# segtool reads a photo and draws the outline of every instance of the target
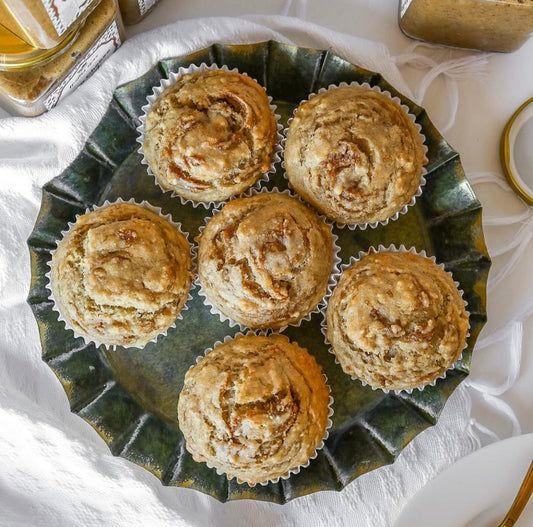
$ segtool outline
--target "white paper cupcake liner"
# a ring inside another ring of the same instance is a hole
[[[137,128],[138,135],[136,140],[140,145],[137,152],[142,155],[141,163],[146,166],[148,175],[152,177],[156,185],[160,188],[162,192],[171,192],[171,196],[179,199],[182,204],[190,204],[194,207],[202,206],[207,209],[214,205],[224,204],[228,199],[219,201],[196,201],[192,199],[183,197],[175,191],[163,189],[157,178],[151,169],[148,162],[145,157],[143,146],[145,135],[145,127],[146,119],[152,106],[161,94],[167,87],[176,82],[178,78],[186,74],[215,70],[237,73],[248,76],[257,82],[257,80],[250,76],[245,72],[240,71],[236,68],[230,69],[225,65],[219,66],[215,64],[208,65],[203,63],[198,66],[193,64],[188,67],[180,67],[177,72],[170,72],[169,78],[162,79],[159,85],[153,87],[153,91],[151,95],[147,96],[147,104],[141,108],[143,112],[139,118],[141,123]],[[283,126],[280,122],[280,115],[276,113],[277,106],[272,103],[272,97],[267,94],[270,105],[276,119],[277,135],[277,140],[269,170],[263,173],[249,188],[260,188],[262,183],[268,181],[271,174],[276,172],[276,166],[281,160],[282,145],[283,135],[282,134]]]
[[[438,379],[442,379],[446,378],[448,371],[453,370],[462,363],[464,351],[467,349],[470,335],[470,314],[467,308],[468,304],[464,297],[464,291],[459,288],[460,284],[453,279],[452,273],[446,270],[443,264],[439,264],[434,256],[428,256],[424,250],[419,251],[414,247],[407,248],[402,244],[397,248],[393,243],[387,247],[380,244],[377,248],[372,247],[365,251],[360,251],[357,256],[352,256],[348,262],[340,265],[340,272],[337,276],[335,283],[332,290],[334,290],[344,271],[367,255],[382,252],[408,252],[429,259],[445,272],[451,277],[463,301],[465,308],[469,324],[465,338],[465,344],[459,357],[444,373],[428,383],[413,388],[405,389],[396,389],[392,390],[384,388],[380,388],[369,384],[355,376],[350,376],[351,380],[358,381],[364,386],[368,386],[375,391],[379,390],[387,394],[391,391],[397,395],[404,393],[410,394],[415,390],[421,391],[428,386],[434,386]],[[324,306],[321,310],[322,317],[321,332],[324,338],[324,342],[328,346],[328,350],[335,358],[335,364],[341,365],[327,337],[327,306]]]
[[[84,213],[77,214],[73,222],[68,222],[68,228],[61,232],[61,238],[57,239],[56,248],[50,252],[51,256],[48,266],[49,270],[44,274],[47,279],[46,288],[53,303],[52,308],[58,315],[58,321],[63,323],[67,331],[69,330],[74,333],[74,337],[83,339],[86,345],[93,343],[97,347],[103,346],[107,349],[115,350],[117,347],[138,349],[138,346],[112,345],[108,345],[99,341],[99,340],[80,333],[74,328],[69,323],[63,316],[57,305],[51,285],[52,258],[60,243],[77,221],[80,216],[113,205],[123,203],[128,203],[140,206],[153,212],[169,223],[185,237],[190,247],[191,263],[191,274],[195,268],[196,258],[196,246],[189,241],[189,233],[182,229],[181,223],[174,221],[170,214],[163,214],[161,208],[155,206],[144,200],[139,203],[132,198],[128,200],[118,199],[111,202],[107,200],[101,205],[91,207],[86,209]],[[188,304],[192,299],[191,290],[196,287],[195,280],[192,280],[186,301],[175,320],[172,324],[148,342],[156,342],[159,338],[167,335],[169,329],[176,327],[176,321],[183,319],[183,312],[189,309]]]
[[[417,190],[408,203],[401,209],[387,219],[373,222],[350,224],[334,222],[337,227],[342,229],[346,227],[351,230],[358,228],[362,230],[369,228],[375,228],[380,225],[385,226],[391,221],[395,221],[402,215],[408,212],[409,208],[415,204],[418,197],[422,194],[423,188],[426,183],[426,178],[427,170],[425,166],[428,162],[427,155],[428,149],[425,143],[426,138],[422,131],[422,127],[416,122],[416,118],[411,112],[408,106],[402,103],[399,97],[392,95],[388,90],[383,90],[378,86],[372,86],[367,83],[361,83],[354,81],[349,83],[343,82],[336,84],[331,84],[325,88],[321,88],[316,92],[310,93],[307,99],[302,100],[293,111],[293,116],[300,105],[306,102],[316,95],[320,93],[340,87],[353,86],[361,86],[386,96],[399,105],[403,109],[418,131],[422,140],[424,155],[419,185]],[[287,121],[287,125],[283,132],[282,149],[285,150],[285,145],[287,138],[287,133],[294,116]],[[290,188],[293,188],[285,172],[285,161],[283,160],[281,165],[284,170],[283,174]]]
[[[264,480],[266,481],[253,484],[241,481],[237,476],[230,476],[220,469],[205,460],[205,464],[210,468],[216,470],[217,475],[221,476],[225,476],[228,481],[235,479],[239,484],[245,483],[252,488],[257,485],[266,486],[270,483],[276,484],[281,480],[287,480],[294,474],[298,474],[302,468],[307,468],[312,460],[316,459],[320,450],[322,450],[329,436],[329,432],[333,423],[331,419],[334,413],[333,407],[334,403],[327,377],[323,372],[322,374],[329,392],[328,415],[324,436],[311,457],[303,464],[290,470],[285,474],[272,479]],[[197,357],[194,364],[189,367],[189,370],[199,362],[215,348],[219,345],[235,339],[240,336],[246,336],[250,335],[261,336],[269,336],[264,330],[249,330],[245,332],[239,332],[232,336],[226,336],[223,341],[217,341],[210,347],[205,350],[203,354]],[[278,330],[269,332],[269,334],[281,334]],[[290,342],[298,343],[291,340]]]
[[[269,190],[265,188],[258,189],[252,188],[240,196],[232,197],[230,201],[241,197],[245,198],[267,193],[273,194],[284,194],[297,199],[307,207],[311,208],[318,218],[322,220],[328,227],[331,233],[333,249],[333,263],[332,267],[326,288],[326,292],[315,308],[297,321],[275,329],[267,329],[262,331],[267,333],[272,332],[280,332],[289,327],[300,327],[301,323],[305,321],[310,321],[313,315],[319,313],[327,305],[327,301],[331,294],[340,274],[340,269],[341,259],[339,255],[340,251],[340,247],[338,244],[338,237],[333,231],[333,223],[328,219],[317,211],[297,194],[287,189],[282,191],[276,188]],[[202,297],[204,305],[208,308],[211,314],[218,316],[222,322],[228,322],[231,328],[238,326],[240,331],[257,328],[250,328],[234,320],[226,315],[213,303],[204,289],[197,274],[195,281],[198,294]],[[199,228],[198,238],[208,223],[223,207],[227,202],[216,205],[211,215],[206,217],[203,224]]]

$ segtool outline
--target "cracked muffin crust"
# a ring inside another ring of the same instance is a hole
[[[51,273],[51,286],[57,309],[76,334],[107,345],[141,347],[167,329],[174,322],[186,301],[192,279],[191,268],[190,246],[184,235],[159,215],[141,206],[129,203],[118,203],[82,215],[60,242],[52,256]]]
[[[335,87],[313,96],[298,107],[288,128],[284,158],[286,173],[291,185],[301,196],[329,218],[342,224],[354,225],[385,221],[404,208],[418,191],[421,181],[423,165],[426,161],[422,138],[417,128],[403,108],[389,97],[364,86],[352,85]]]
[[[270,336],[240,336],[217,346],[188,371],[178,404],[178,419],[180,428],[186,439],[186,448],[197,462],[206,462],[231,478],[237,477],[238,481],[254,485],[284,476],[304,465],[313,456],[325,437],[329,419],[329,390],[320,367],[308,352],[282,335],[275,334]]]
[[[232,200],[210,219],[199,237],[198,262],[198,275],[202,287],[211,302],[225,315],[245,326],[256,328],[278,328],[298,321],[314,309],[325,295],[333,263],[333,242],[330,228],[312,209],[295,198],[280,193],[262,193],[254,196]]]
[[[445,373],[461,355],[465,344],[469,326],[468,317],[462,297],[450,275],[429,259],[412,253],[387,251],[366,255],[343,272],[330,300],[327,310],[327,336],[344,372],[377,388],[402,390],[425,386]]]
[[[262,175],[270,170],[277,141],[277,122],[265,90],[254,80],[243,74],[218,70],[208,70],[183,75],[163,91],[151,108],[146,119],[143,147],[146,159],[160,186],[165,190],[171,190],[184,198],[199,202],[222,201],[242,192],[255,183]]]

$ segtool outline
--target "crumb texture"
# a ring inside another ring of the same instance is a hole
[[[150,110],[145,123],[145,137],[143,147],[146,159],[162,188],[173,191],[185,198],[200,202],[221,201],[240,193],[255,183],[262,174],[269,171],[277,141],[277,126],[275,117],[264,88],[246,75],[217,70],[182,75],[174,84],[164,90]]]
[[[121,203],[102,208],[79,217],[76,223],[61,241],[52,259],[51,285],[57,307],[64,318],[78,334],[108,345],[142,346],[165,330],[174,322],[187,299],[192,278],[191,270],[190,247],[185,237],[175,227],[152,211],[133,204]]]
[[[285,150],[285,165],[287,176],[293,188],[303,197],[329,218],[343,224],[358,224],[373,223],[388,219],[410,202],[420,186],[423,165],[426,161],[424,154],[422,138],[416,127],[402,107],[385,95],[362,86],[339,86],[314,96],[298,107],[288,129]]]
[[[333,243],[330,229],[316,213],[296,198],[276,193],[263,193],[251,197],[235,199],[226,204],[208,223],[199,238],[198,269],[200,282],[211,302],[227,316],[246,326],[257,328],[277,328],[298,321],[316,307],[325,294],[333,263]]]
[[[265,336],[241,336],[217,346],[188,371],[185,377],[185,383],[179,398],[178,409],[179,426],[185,436],[187,449],[198,462],[206,462],[227,474],[228,478],[237,477],[239,482],[246,482],[252,485],[283,476],[303,465],[312,457],[324,438],[328,421],[329,389],[315,359],[305,350],[281,335]]]
[[[426,385],[446,372],[460,356],[464,347],[469,324],[463,300],[451,276],[427,258],[406,252],[382,252],[365,256],[343,272],[327,308],[327,337],[344,371],[349,374],[375,387],[389,389],[408,389]]]

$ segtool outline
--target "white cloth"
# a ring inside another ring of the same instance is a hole
[[[437,425],[417,437],[393,464],[360,477],[340,493],[322,492],[299,498],[283,506],[253,501],[241,501],[222,504],[194,490],[163,487],[153,475],[124,459],[113,457],[99,435],[79,417],[71,414],[64,391],[50,369],[41,360],[41,350],[36,323],[25,301],[29,286],[30,268],[26,243],[40,207],[42,185],[62,171],[73,160],[105,111],[115,87],[141,75],[160,59],[185,54],[215,43],[251,43],[269,39],[322,49],[327,48],[362,67],[382,73],[387,80],[407,96],[414,96],[384,45],[337,33],[296,19],[281,17],[249,17],[238,19],[224,18],[191,20],[179,22],[136,37],[126,42],[90,79],[49,113],[35,119],[9,118],[0,121],[0,527],[131,526],[238,526],[285,527],[360,526],[389,527],[404,503],[436,473],[480,445],[470,424],[470,399],[465,382],[453,393]]]

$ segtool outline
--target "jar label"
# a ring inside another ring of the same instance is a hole
[[[102,62],[120,46],[121,42],[119,31],[116,21],[114,21],[100,36],[60,84],[50,94],[44,102],[45,107],[49,110],[57,104],[57,102],[71,92],[92,74],[100,66]]]
[[[158,0],[138,0],[139,10],[141,16],[145,14]]]
[[[400,18],[404,16],[405,13],[412,1],[413,0],[400,0]]]
[[[83,13],[93,2],[93,0],[41,0],[54,27],[59,37],[66,32],[75,20],[80,17]]]

